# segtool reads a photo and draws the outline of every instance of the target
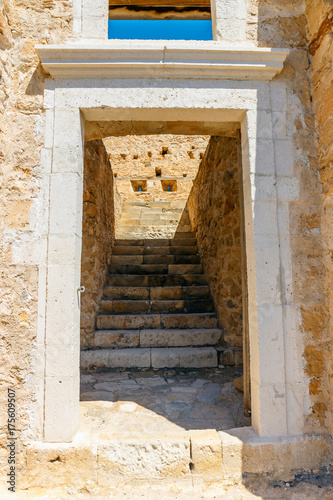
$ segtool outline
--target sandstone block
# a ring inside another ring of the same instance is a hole
[[[115,300],[120,299],[129,299],[133,300],[136,299],[140,300],[144,300],[149,298],[149,287],[130,287],[122,286],[118,287],[106,286],[104,289],[104,298],[109,297]]]
[[[202,272],[202,265],[200,264],[176,264],[174,265],[170,265],[168,266],[168,270],[170,274],[201,274]]]
[[[171,313],[184,312],[185,302],[184,300],[157,300],[155,301],[151,301],[151,311],[154,312],[167,313]]]
[[[217,319],[214,314],[208,313],[199,313],[195,314],[194,313],[190,314],[179,314],[161,315],[161,323],[164,328],[217,328]]]
[[[149,479],[184,478],[190,475],[190,446],[189,437],[185,435],[181,437],[167,436],[163,439],[156,438],[115,439],[106,443],[101,442],[98,448],[99,463],[98,478],[99,485],[107,486],[114,485],[115,480],[122,478],[131,479]]]
[[[143,256],[139,255],[112,255],[111,259],[111,263],[117,265],[133,265],[142,264],[143,262]]]
[[[143,260],[144,264],[173,264],[174,262],[174,256],[172,255],[144,255]]]
[[[160,315],[156,314],[126,315],[122,315],[105,315],[97,316],[97,328],[103,330],[107,329],[116,330],[132,329],[153,328],[159,328],[161,323]]]
[[[148,281],[148,276],[130,275],[107,275],[106,277],[106,281],[108,285],[119,287],[144,287],[148,286],[149,282]]]
[[[110,351],[109,366],[111,368],[146,368],[151,366],[150,357],[151,356],[150,349],[135,348],[135,349],[130,348],[128,349],[114,349]]]
[[[171,329],[171,330],[164,329],[160,330],[140,330],[140,345],[143,347],[183,347],[187,346],[214,345],[218,343],[222,335],[221,329]]]
[[[173,368],[177,367],[188,368],[195,368],[212,367],[217,366],[217,353],[214,348],[206,347],[201,348],[187,347],[181,348],[152,348],[152,368]]]
[[[144,255],[169,255],[170,253],[170,247],[168,246],[155,246],[157,247],[151,246],[148,246],[144,247]]]
[[[67,487],[72,486],[84,489],[97,482],[97,445],[92,443],[80,443],[76,442],[67,444],[34,443],[27,448],[27,467],[26,472],[20,479],[20,487],[28,488],[55,488],[61,486]]]
[[[97,330],[94,334],[94,344],[96,347],[103,348],[118,347],[116,348],[134,347],[138,347],[140,342],[139,334],[139,330],[120,330],[116,331],[112,330]]]
[[[142,255],[144,252],[144,247],[136,246],[114,246],[112,251],[114,256],[115,255]]]
[[[222,447],[221,440],[218,434],[215,430],[191,430],[190,433],[192,457],[192,474],[204,477],[210,476],[222,478]]]
[[[152,300],[156,300],[171,299],[175,300],[177,299],[181,299],[182,295],[182,289],[180,286],[176,287],[170,287],[172,286],[168,287],[152,287],[150,290],[150,296]]]

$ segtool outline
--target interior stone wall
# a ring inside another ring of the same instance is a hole
[[[123,201],[162,201],[179,200],[186,200],[209,140],[209,136],[176,135],[163,134],[159,135],[148,135],[116,137],[110,137],[103,140],[111,162],[117,187]],[[147,180],[147,192],[136,192],[132,190],[131,180],[139,180],[142,179]],[[177,191],[172,193],[163,191],[160,180],[177,180]],[[157,176],[156,169],[160,172]]]
[[[81,283],[85,288],[85,292],[81,294],[81,348],[90,347],[90,334],[94,331],[96,315],[102,294],[106,271],[110,260],[115,234],[115,228],[116,220],[119,215],[121,203],[114,181],[113,172],[102,140],[97,140],[85,143],[84,156],[84,179],[83,202],[82,245],[81,272]]]
[[[224,332],[224,341],[233,346],[242,346],[242,287],[241,264],[239,183],[237,139],[225,137],[212,137],[205,153],[188,199],[188,210],[193,229],[196,233],[198,248],[214,301],[218,316],[220,326]]]
[[[321,231],[323,240],[322,261],[322,268],[325,274],[325,282],[323,288],[323,296],[310,309],[303,307],[302,312],[302,326],[308,341],[306,370],[310,380],[309,390],[313,401],[313,410],[321,423],[325,424],[332,433],[333,429],[332,394],[332,378],[333,374],[332,353],[333,325],[331,319],[333,315],[333,296],[332,292],[333,274],[333,239],[332,235],[333,221],[333,5],[331,0],[307,0],[306,5],[307,30],[310,65],[309,72],[312,84],[312,98],[318,141],[318,167],[322,189],[322,209],[319,215],[306,220],[308,231]],[[318,279],[318,274],[314,268],[313,279]]]

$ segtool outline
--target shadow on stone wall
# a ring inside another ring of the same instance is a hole
[[[242,289],[241,266],[240,217],[237,139],[217,136],[211,138],[189,196],[187,205],[192,227],[196,234],[197,242],[202,264],[210,286],[220,325],[224,332],[224,340],[233,346],[242,346]]]
[[[117,195],[112,169],[102,139],[85,143],[84,154],[84,179],[83,202],[82,248],[81,269],[81,283],[85,288],[85,292],[81,296],[81,348],[90,347],[90,334],[94,331],[95,319],[102,294],[106,271],[111,258],[112,248],[115,237],[115,221],[120,208],[120,199]]]

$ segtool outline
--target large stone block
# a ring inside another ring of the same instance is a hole
[[[215,430],[190,430],[191,447],[192,469],[192,474],[203,478],[210,477],[210,478],[215,477],[221,479],[222,473],[222,446],[220,437]]]
[[[99,458],[98,467],[98,484],[105,486],[112,486],[116,480],[122,478],[131,479],[144,479],[149,480],[154,479],[185,478],[191,474],[190,469],[190,441],[188,436],[184,435],[183,437],[175,436],[167,436],[163,439],[155,438],[139,439],[141,438],[124,439],[120,440],[114,439],[105,443],[101,442],[98,447],[98,454]]]

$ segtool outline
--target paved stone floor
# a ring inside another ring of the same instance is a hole
[[[85,374],[81,374],[81,401],[101,401],[110,402],[115,404],[98,404],[99,411],[94,416],[96,426],[96,419],[105,422],[105,418],[117,425],[118,433],[122,425],[124,412],[132,415],[130,423],[126,417],[126,435],[130,430],[132,423],[137,432],[141,422],[143,429],[149,422],[160,432],[174,431],[176,427],[187,430],[196,429],[210,429],[223,430],[250,425],[250,418],[243,416],[243,394],[233,386],[233,380],[242,374],[242,369],[237,367],[232,368],[180,371],[171,370],[145,371],[125,371]],[[85,404],[87,411],[93,410],[94,404]],[[89,419],[88,412],[84,412],[86,416],[85,420]]]

